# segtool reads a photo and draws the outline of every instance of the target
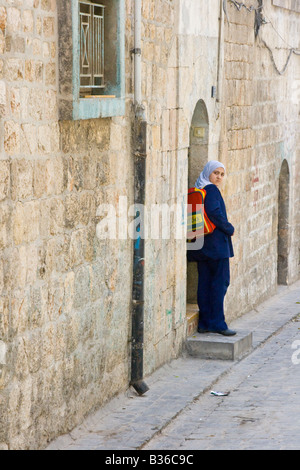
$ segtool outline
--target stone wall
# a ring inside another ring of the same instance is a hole
[[[227,145],[223,157],[227,163],[228,175],[225,194],[228,201],[228,210],[233,223],[237,229],[234,237],[235,257],[232,261],[232,282],[227,301],[227,313],[230,319],[253,307],[276,291],[278,274],[278,207],[279,175],[284,159],[288,162],[290,177],[290,188],[288,214],[287,248],[288,268],[287,283],[294,282],[299,276],[299,187],[296,182],[299,175],[299,97],[297,98],[295,87],[299,84],[299,56],[292,55],[285,72],[281,74],[292,47],[299,48],[299,14],[294,13],[265,4],[262,14],[266,20],[267,24],[262,25],[256,39],[254,31],[255,15],[243,8],[239,12],[233,4],[228,5],[227,10],[229,22],[225,22],[224,108],[224,118],[223,131]],[[280,207],[285,203],[280,199]]]
[[[96,235],[97,209],[102,203],[113,204],[117,209],[120,196],[127,196],[128,206],[133,203],[133,165],[131,152],[132,94],[133,1],[126,1],[126,116],[86,121],[58,121],[57,97],[59,87],[57,13],[55,0],[15,0],[2,2],[0,9],[0,103],[1,115],[0,204],[1,218],[0,241],[0,307],[1,374],[0,385],[0,446],[9,449],[41,448],[52,438],[73,428],[89,412],[128,387],[130,376],[131,297],[132,279],[132,240],[99,240]],[[177,142],[174,131],[177,125],[176,98],[175,90],[169,91],[168,82],[173,79],[175,68],[167,66],[172,47],[176,42],[173,29],[175,19],[173,1],[143,2],[144,31],[143,83],[148,126],[147,203],[175,201],[177,189],[181,198],[185,190],[184,174],[177,174]],[[178,277],[174,268],[176,256],[175,243],[167,240],[147,243],[146,312],[145,338],[146,346],[145,374],[149,373],[180,353],[185,336],[184,262]],[[181,245],[180,265],[184,259],[184,241]]]
[[[91,411],[128,387],[130,376],[131,301],[133,240],[99,240],[96,231],[99,220],[97,209],[102,203],[111,203],[117,208],[121,196],[127,196],[128,206],[133,202],[133,159],[131,145],[133,85],[133,0],[126,0],[125,68],[126,90],[126,116],[82,121],[58,121],[58,33],[56,0],[2,0],[0,8],[0,404],[0,449],[42,449],[49,440],[72,429]],[[188,185],[190,133],[194,114],[200,101],[206,114],[207,159],[220,158],[227,166],[228,176],[224,193],[230,218],[236,227],[234,242],[236,256],[232,261],[232,281],[226,305],[229,320],[243,314],[275,291],[277,283],[277,234],[279,174],[283,160],[288,162],[290,174],[288,256],[288,283],[299,278],[299,187],[296,183],[299,173],[299,104],[290,92],[295,78],[299,79],[299,57],[293,56],[286,74],[279,76],[274,69],[268,49],[254,35],[254,12],[238,11],[231,2],[227,3],[228,23],[224,16],[224,31],[219,23],[220,2],[216,0],[194,2],[190,0],[143,0],[142,92],[147,122],[147,209],[154,204],[184,204]],[[181,353],[186,334],[186,275],[185,242],[171,239],[146,240],[145,293],[145,375]],[[299,47],[299,14],[268,5],[265,11],[289,43]],[[269,25],[263,25],[262,36],[275,50],[275,59],[283,67],[288,51]],[[212,86],[221,85],[223,79],[219,100],[211,95]],[[223,30],[225,41],[218,42]]]
[[[130,121],[126,118],[118,118],[76,122],[58,122],[57,111],[58,76],[57,71],[57,25],[56,2],[52,0],[16,0],[2,2],[0,9],[1,112],[0,207],[1,214],[0,245],[1,252],[0,271],[0,338],[6,349],[0,384],[0,443],[12,449],[43,447],[49,439],[72,428],[92,409],[128,386],[129,374],[129,356],[132,240],[116,242],[100,241],[96,236],[97,208],[103,201],[117,203],[120,193],[132,198],[132,177],[130,157]],[[127,283],[122,282],[125,275]]]
[[[148,139],[146,203],[149,210],[155,204],[164,204],[170,207],[178,202],[181,204],[186,193],[186,176],[187,166],[179,150],[181,135],[179,135],[181,114],[178,108],[178,96],[177,92],[178,76],[177,6],[177,2],[159,1],[143,2],[143,93],[148,125]],[[150,373],[156,368],[177,355],[181,351],[186,329],[185,306],[185,241],[176,241],[172,235],[169,239],[149,239],[146,243],[146,257],[145,288],[145,374]]]

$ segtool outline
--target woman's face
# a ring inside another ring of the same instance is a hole
[[[225,170],[222,168],[218,168],[212,172],[209,178],[210,182],[217,186],[217,187],[221,186],[222,183],[225,175]]]

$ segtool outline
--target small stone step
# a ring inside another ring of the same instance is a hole
[[[253,338],[252,332],[246,331],[237,331],[237,335],[229,337],[214,333],[208,333],[202,334],[196,333],[188,338],[186,343],[187,351],[191,356],[193,356],[205,359],[235,360],[240,358],[251,351]]]

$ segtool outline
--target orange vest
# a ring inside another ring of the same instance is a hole
[[[200,189],[193,187],[188,190],[188,203],[187,226],[187,240],[191,241],[198,237],[212,233],[216,227],[208,218],[204,208],[204,203],[206,195],[205,189]]]

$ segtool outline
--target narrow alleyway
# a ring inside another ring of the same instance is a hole
[[[253,331],[253,351],[241,360],[234,361],[204,360],[185,355],[165,366],[146,379],[150,389],[143,397],[138,397],[133,390],[117,397],[97,412],[91,415],[79,426],[68,434],[60,437],[48,446],[48,450],[166,450],[235,449],[300,449],[299,437],[300,433],[299,413],[300,406],[300,280],[292,286],[279,288],[278,293],[255,310],[232,323],[236,329]],[[210,394],[211,390],[231,393],[225,397],[217,397]]]
[[[300,446],[300,424],[299,420],[300,406],[300,362],[299,358],[300,344],[300,324],[298,320],[289,324],[277,335],[264,345],[234,367],[230,373],[215,384],[216,390],[224,392],[230,391],[229,396],[221,397],[211,396],[209,392],[202,396],[173,422],[163,430],[161,434],[148,443],[143,449],[212,450],[298,450]]]

